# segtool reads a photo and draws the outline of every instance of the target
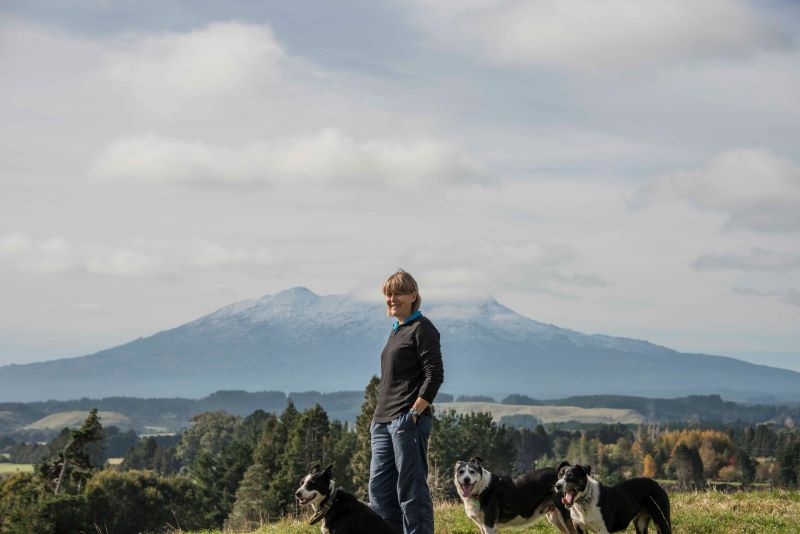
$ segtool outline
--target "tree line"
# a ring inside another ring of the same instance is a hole
[[[182,529],[227,528],[245,531],[287,514],[298,514],[293,492],[312,463],[333,463],[336,484],[365,499],[370,463],[369,428],[378,392],[378,378],[373,377],[366,389],[360,414],[353,425],[330,419],[327,412],[318,405],[300,411],[291,400],[279,414],[256,409],[246,417],[221,411],[203,412],[192,417],[190,426],[180,436],[151,436],[136,440],[126,453],[122,464],[114,468],[103,468],[104,449],[127,434],[102,428],[93,409],[80,429],[64,431],[45,448],[33,474],[16,474],[0,481],[0,533],[39,534],[101,530],[121,534]],[[537,466],[555,465],[562,460],[591,464],[595,473],[608,483],[638,475],[674,480],[675,487],[702,488],[707,481],[735,482],[746,486],[760,481],[797,489],[800,470],[800,435],[792,429],[777,430],[764,425],[722,429],[676,428],[654,425],[599,425],[581,430],[528,424],[517,427],[494,423],[490,414],[437,413],[429,446],[430,484],[437,498],[453,498],[452,467],[456,461],[479,454],[492,472],[517,475]]]

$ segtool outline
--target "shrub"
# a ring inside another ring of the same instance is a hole
[[[87,513],[86,502],[83,496],[66,494],[55,495],[51,493],[41,479],[30,473],[14,475],[0,483],[0,534],[73,534],[77,532],[87,531]]]
[[[201,500],[192,482],[188,479],[181,477],[161,477],[151,471],[103,471],[91,479],[86,488],[86,500],[88,505],[90,521],[98,526],[103,532],[107,531],[116,534],[137,534],[141,532],[160,532],[172,529],[202,528],[201,519],[203,515]]]

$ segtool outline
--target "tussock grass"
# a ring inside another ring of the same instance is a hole
[[[728,494],[711,491],[688,493],[670,493],[674,534],[800,534],[800,491],[769,490]],[[461,503],[443,502],[435,506],[436,534],[477,534],[479,529],[465,516]],[[296,519],[287,519],[264,527],[247,534],[320,534],[319,525],[309,526],[306,518]],[[508,533],[532,534],[537,533],[558,534],[557,530],[544,520],[527,529],[507,529]],[[232,532],[204,531],[196,534],[232,534]],[[632,526],[625,533],[631,534],[636,532]],[[656,532],[651,524],[650,532]]]

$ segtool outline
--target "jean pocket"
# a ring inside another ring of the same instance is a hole
[[[408,412],[404,412],[389,423],[390,432],[393,434],[403,434],[415,430],[415,426],[413,420]]]

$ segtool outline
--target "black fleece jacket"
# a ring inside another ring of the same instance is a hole
[[[421,316],[409,322],[401,325],[391,333],[381,356],[381,378],[378,399],[373,421],[385,424],[410,409],[418,396],[432,403],[444,378],[444,372],[438,331],[427,317]]]

